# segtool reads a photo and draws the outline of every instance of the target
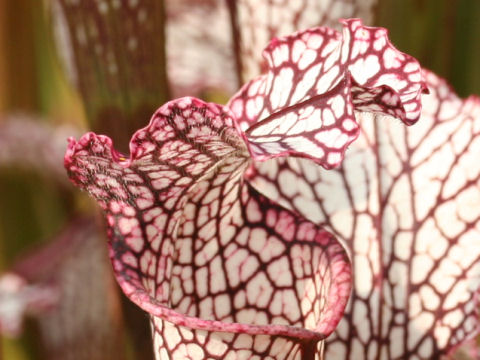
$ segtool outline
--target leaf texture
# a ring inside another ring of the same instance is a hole
[[[388,41],[386,29],[366,27],[357,19],[343,21],[343,35],[329,28],[316,28],[296,33],[290,36],[273,40],[264,52],[270,71],[248,83],[227,104],[232,110],[239,125],[245,131],[250,152],[255,160],[263,160],[288,154],[310,158],[328,169],[336,166],[342,161],[345,150],[358,135],[358,125],[354,116],[354,110],[395,116],[407,124],[414,124],[417,120],[421,111],[420,96],[426,90],[418,62],[413,58],[399,51]]]

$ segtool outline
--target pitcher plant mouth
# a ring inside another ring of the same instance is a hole
[[[250,162],[246,146],[235,128],[229,109],[215,104],[207,104],[195,98],[181,98],[166,104],[157,111],[148,126],[134,135],[130,144],[131,154],[129,159],[115,151],[109,138],[88,133],[78,141],[71,139],[65,160],[72,181],[88,191],[95,197],[106,212],[112,262],[118,282],[127,296],[152,316],[155,331],[162,333],[166,327],[173,326],[193,335],[195,331],[228,332],[246,336],[265,335],[269,338],[283,337],[293,344],[316,343],[333,331],[341,316],[351,289],[350,268],[345,251],[330,234],[313,224],[271,202],[256,191],[242,177]],[[170,349],[168,342],[177,337],[164,335],[158,347]]]

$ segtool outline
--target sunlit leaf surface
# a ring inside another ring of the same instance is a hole
[[[351,250],[354,272],[354,293],[345,316],[334,335],[328,339],[326,356],[330,359],[374,359],[378,357],[392,359],[435,358],[478,332],[477,305],[480,270],[480,195],[479,186],[480,164],[480,109],[478,97],[460,100],[443,81],[431,73],[425,72],[431,94],[422,96],[423,109],[421,119],[416,125],[407,128],[390,118],[361,115],[361,135],[347,152],[344,162],[338,170],[324,171],[303,160],[272,161],[258,166],[253,183],[265,194],[316,223],[324,225],[346,243]]]
[[[357,138],[359,129],[353,110],[392,115],[409,125],[417,121],[421,111],[420,96],[425,89],[420,66],[415,59],[397,50],[389,41],[385,29],[362,26],[360,19],[343,20],[343,33],[324,27],[311,29],[273,40],[263,53],[269,65],[268,73],[250,81],[228,102],[241,128],[245,129],[251,154],[257,160],[264,160],[277,156],[292,154],[309,158],[328,169],[340,164],[347,146]]]

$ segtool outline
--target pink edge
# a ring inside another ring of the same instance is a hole
[[[127,297],[150,315],[159,317],[176,325],[201,330],[249,334],[256,335],[285,336],[285,337],[316,341],[324,339],[334,330],[341,319],[350,295],[352,286],[352,277],[350,264],[345,251],[337,241],[328,233],[324,231],[319,231],[314,240],[319,246],[324,247],[328,244],[327,250],[331,257],[330,268],[331,272],[330,278],[334,279],[332,287],[328,290],[328,301],[322,311],[324,315],[315,328],[309,330],[295,326],[271,325],[258,326],[241,323],[230,323],[219,321],[206,320],[196,317],[186,315],[165,306],[152,296],[148,295],[145,289],[131,283],[131,279],[120,272],[115,271],[118,283]],[[111,247],[111,258],[115,269],[123,268],[122,264],[116,264],[115,253]],[[262,201],[267,201],[261,195],[251,190],[255,195],[260,197]],[[312,223],[304,222],[309,226],[315,227]]]
[[[349,40],[348,48],[348,68],[352,74],[353,82],[362,88],[358,95],[365,96],[362,92],[368,92],[375,89],[381,90],[369,99],[360,99],[354,94],[354,102],[357,111],[367,111],[378,112],[398,118],[407,125],[412,125],[417,122],[420,117],[422,105],[421,95],[430,93],[419,62],[413,57],[398,50],[390,41],[388,37],[388,28],[364,26],[361,19],[341,19],[340,22],[344,25],[343,38]],[[372,71],[366,72],[372,66],[364,66],[368,61],[375,58],[378,60],[379,69],[376,74]],[[398,95],[398,103],[392,102],[392,98]],[[383,109],[375,109],[370,106],[376,104]],[[369,47],[365,48],[364,42],[370,41]]]

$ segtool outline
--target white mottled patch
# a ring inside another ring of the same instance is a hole
[[[255,106],[257,105],[255,99],[250,99],[246,101],[245,107],[246,113],[246,117],[251,120],[255,119],[258,111],[259,107]]]
[[[454,308],[463,302],[470,300],[473,295],[468,288],[468,281],[462,279],[458,279],[451,290],[448,294],[444,302],[443,307],[448,310]],[[462,319],[460,316],[460,320]]]
[[[325,108],[322,112],[322,121],[324,126],[330,126],[336,123],[336,118],[334,115],[334,114],[330,108]]]
[[[418,349],[418,354],[422,359],[426,359],[431,358],[433,351],[433,340],[431,337],[427,337],[427,338],[423,340],[419,348]]]
[[[450,339],[451,335],[451,329],[446,326],[435,326],[433,332],[434,330],[434,336],[436,340],[438,346],[441,348],[445,347]]]
[[[280,171],[278,175],[278,180],[279,186],[282,190],[282,192],[286,195],[284,196],[292,197],[296,195],[297,191],[295,186],[296,180],[296,176],[290,171],[285,169],[285,170]]]
[[[206,267],[205,266],[195,271],[195,278],[196,292],[199,297],[204,297],[208,295],[208,281],[207,281],[209,274],[208,276],[208,271]]]
[[[354,239],[361,239],[365,241],[354,241],[353,244],[354,250],[356,254],[367,256],[371,250],[370,247],[370,241],[365,238],[367,234],[371,233],[374,226],[373,222],[371,217],[365,214],[361,214],[357,216],[356,220],[355,235]]]
[[[316,34],[312,34],[308,37],[307,42],[307,46],[311,49],[318,49],[322,46],[323,42],[323,37],[320,35]],[[335,45],[337,45],[337,42],[333,41],[331,42]]]
[[[408,62],[404,67],[404,69],[403,70],[408,73],[414,72],[418,71],[418,64],[415,62]]]
[[[205,347],[209,354],[213,356],[223,356],[226,352],[228,350],[228,346],[225,342],[218,340],[213,337],[211,337],[206,343]]]
[[[124,235],[130,234],[133,230],[134,229],[139,226],[138,220],[135,218],[120,218],[118,222],[118,227],[121,233]]]
[[[198,232],[198,237],[203,240],[205,241],[210,239],[215,236],[216,232],[216,223],[215,219],[211,219],[208,223],[203,226],[202,226]],[[206,219],[208,219],[208,216],[205,216]]]
[[[151,182],[152,187],[157,190],[161,190],[167,188],[171,183],[172,182],[171,179],[163,177],[156,179]]]
[[[365,360],[364,346],[358,339],[354,338],[353,337],[351,353],[355,354],[355,360]]]
[[[373,48],[377,51],[382,51],[382,50],[386,44],[386,34],[380,36],[375,40],[373,44]],[[376,34],[379,35],[380,31],[377,31]]]
[[[301,56],[298,65],[299,70],[304,70],[309,66],[316,60],[317,56],[317,51],[316,51],[312,49],[306,49]]]
[[[234,305],[235,309],[240,309],[245,308],[246,304],[246,300],[247,300],[246,296],[246,292],[243,290],[242,290],[238,292],[237,293],[234,298]]]
[[[412,262],[412,276],[411,280],[413,284],[418,284],[425,281],[427,275],[434,265],[434,263],[431,257],[425,254],[420,254],[413,257]]]
[[[404,354],[404,344],[403,339],[404,331],[403,327],[398,326],[394,326],[390,332],[389,337],[389,338],[393,340],[390,342],[390,352],[391,358],[400,359],[401,359],[403,354]]]
[[[173,349],[174,348],[182,341],[182,339],[179,332],[177,328],[173,326],[169,326],[165,329],[164,334],[164,339],[166,343],[167,343],[169,348]]]
[[[256,272],[259,266],[258,260],[254,257],[249,255],[248,251],[244,249],[240,249],[227,258],[226,264],[227,272],[229,278],[230,283],[233,287],[239,282],[243,282],[247,281],[250,276]]]
[[[296,84],[294,92],[291,98],[291,104],[297,103],[304,99],[308,91],[313,88],[318,78],[321,68],[321,64],[317,64],[308,69],[305,73],[301,80]]]
[[[458,267],[449,265],[447,261],[445,260],[441,262],[439,267],[435,270],[430,278],[431,284],[435,287],[436,291],[442,293],[440,294],[445,294],[449,292],[455,280],[456,279],[449,274],[453,269],[454,272],[456,268],[458,273]]]
[[[259,137],[270,134],[274,134],[275,130],[278,125],[278,120],[273,120],[275,121],[268,121],[253,129],[250,134],[255,137]]]
[[[198,305],[199,311],[199,315],[201,318],[208,319],[213,319],[215,318],[214,314],[214,310],[213,306],[214,306],[213,302],[213,298],[209,296],[207,296],[207,297],[201,300]]]
[[[400,67],[401,63],[398,59],[396,54],[398,54],[391,48],[387,47],[383,52],[383,64],[386,69],[396,69]]]
[[[402,231],[397,234],[394,240],[394,246],[393,244],[394,250],[395,255],[401,260],[406,261],[410,259],[412,255],[411,248],[413,241],[413,236],[411,232]]]
[[[306,49],[306,45],[304,41],[300,40],[295,40],[293,44],[291,53],[292,61],[295,63],[297,63],[300,59]]]
[[[195,265],[199,266],[203,266],[212,261],[212,260],[218,252],[218,247],[219,249],[218,243],[215,238],[212,240],[207,242],[203,247],[201,251],[195,253]]]
[[[462,221],[468,222],[472,222],[480,218],[480,191],[478,191],[478,187],[471,187],[460,193],[457,197],[455,203],[456,208],[458,212],[457,214]]]
[[[219,254],[209,263],[210,273],[210,291],[215,294],[221,292],[225,291],[227,287],[226,281],[222,264]]]
[[[324,150],[316,145],[314,142],[305,137],[297,136],[288,137],[283,141],[290,149],[303,154],[313,157],[318,158],[322,158],[324,155]]]
[[[335,84],[340,71],[339,66],[333,66],[333,67],[324,73],[317,83],[316,87],[316,91],[320,94],[324,93],[332,88]]]
[[[288,289],[284,290],[277,290],[274,295],[272,300],[269,305],[269,309],[272,315],[281,315],[286,318],[292,322],[294,322],[298,320],[300,316],[300,310],[298,305],[298,300],[295,293],[292,289]]]
[[[282,117],[275,119],[274,122],[276,125],[276,129],[275,134],[285,134],[289,133],[289,131],[295,124],[298,120],[298,116],[297,114],[292,112],[293,113],[289,113]]]
[[[407,342],[407,346],[409,350],[413,350],[425,333],[426,332],[431,330],[435,319],[434,315],[428,312],[424,312],[419,310],[419,315],[413,318],[408,322],[408,326],[409,336]]]
[[[405,303],[406,298],[405,287],[407,283],[408,275],[408,270],[406,264],[395,260],[388,274],[389,281],[393,286],[393,300],[395,308],[403,308]]]
[[[297,115],[292,113],[287,115],[288,116],[292,116],[296,118],[296,120],[294,124],[288,132],[289,133],[286,134],[290,136],[304,133],[306,130],[306,128],[309,124],[308,114],[312,114],[313,107],[308,107],[308,108],[304,110],[297,119]],[[309,112],[306,115],[305,112]]]
[[[342,95],[337,95],[330,99],[326,102],[330,105],[331,109],[333,109],[334,115],[335,118],[339,118],[343,116],[345,113],[345,103],[344,96]]]
[[[290,53],[289,48],[287,44],[281,44],[283,45],[276,46],[272,54],[273,65],[276,67],[280,67],[283,63],[289,61],[289,55]]]
[[[325,357],[327,359],[343,359],[347,358],[347,346],[342,342],[339,341],[335,342],[330,342],[326,350]]]
[[[353,306],[353,323],[356,324],[358,336],[362,342],[367,343],[371,335],[369,327],[369,312],[364,302],[356,301]]]
[[[367,258],[367,257],[356,254],[354,258],[354,274],[361,274],[361,276],[355,276],[354,279],[355,285],[355,289],[356,293],[360,296],[368,296],[371,290],[373,285],[372,281],[373,277],[371,266]]]
[[[142,256],[140,259],[140,268],[142,272],[151,276],[155,276],[156,264],[156,259],[151,251],[147,250]]]
[[[331,128],[333,129],[322,131],[315,135],[315,140],[322,144],[324,144],[328,146],[332,146],[342,134],[340,130],[336,128]]]
[[[357,128],[358,128],[358,124],[352,119],[350,118],[348,118],[344,120],[341,125],[342,125],[343,129],[344,129],[347,131],[351,131]]]
[[[152,207],[154,203],[153,198],[138,198],[136,201],[136,203],[139,209],[142,210]]]
[[[359,85],[363,85],[375,75],[379,72],[380,68],[380,64],[378,60],[378,56],[370,55],[365,58],[361,58],[351,65],[350,65],[349,69],[352,75],[355,80]]]
[[[243,323],[257,325],[263,325],[268,324],[268,318],[265,312],[261,311],[257,311],[253,309],[250,309],[246,308],[248,309],[243,309],[238,312],[237,315],[237,321]]]
[[[249,281],[246,287],[248,302],[249,304],[257,306],[261,308],[266,308],[271,300],[271,296],[274,291],[266,276],[263,272],[259,272],[253,279]]]
[[[138,261],[136,257],[130,252],[126,252],[128,253],[123,254],[121,258],[122,263],[123,263],[126,265],[128,265],[135,268],[138,267]]]
[[[290,265],[286,257],[281,257],[281,258],[270,263],[267,268],[267,272],[269,276],[273,281],[277,287],[289,287],[293,285],[293,280]]]
[[[228,295],[224,294],[215,297],[214,302],[214,307],[217,318],[217,319],[221,319],[226,316],[231,312],[230,299]]]
[[[448,243],[436,226],[432,218],[428,218],[422,225],[418,231],[416,237],[417,241],[415,241],[415,252],[422,253],[429,253],[435,260],[443,256],[448,246]]]
[[[253,222],[251,223],[256,223],[261,221],[263,217],[263,215],[259,207],[257,202],[255,200],[251,199],[248,203],[246,209],[246,214],[248,221]]]
[[[336,231],[344,238],[349,238],[352,236],[353,228],[353,224],[354,218],[351,210],[346,209],[342,211],[336,211],[330,215],[329,219],[334,226]],[[328,206],[335,206],[336,202],[331,203],[333,204],[328,204]],[[348,203],[348,199],[344,199],[347,201],[341,203]],[[345,196],[345,194],[342,195]]]
[[[272,94],[270,98],[271,103],[273,109],[277,109],[285,106],[289,96],[292,90],[294,73],[292,69],[288,67],[283,67],[275,78],[273,83],[272,90]]]
[[[413,171],[413,186],[416,190],[415,203],[414,201],[416,216],[418,220],[424,219],[427,214],[431,208],[435,206],[436,198],[442,186],[441,182],[431,179],[431,172],[429,173],[427,168],[426,170],[423,166]]]
[[[442,204],[435,209],[434,215],[436,222],[441,230],[446,236],[450,238],[454,238],[466,229],[466,224],[458,218],[457,213],[457,204],[453,201],[449,201]]]

